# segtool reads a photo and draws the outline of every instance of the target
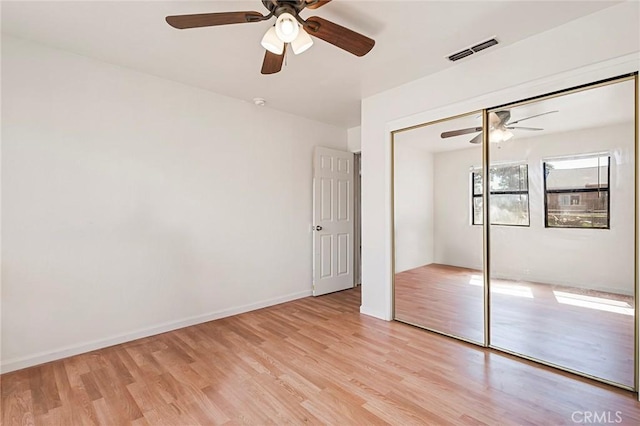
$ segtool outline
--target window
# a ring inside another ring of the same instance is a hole
[[[544,172],[545,208],[545,226],[551,228],[593,228],[608,229],[610,225],[609,214],[610,201],[609,190],[609,182],[610,156],[601,153],[578,157],[546,160],[543,164]]]
[[[490,216],[492,225],[529,226],[528,168],[526,164],[496,166],[490,167]],[[483,221],[483,192],[482,169],[474,169],[472,173],[472,225],[482,225]]]

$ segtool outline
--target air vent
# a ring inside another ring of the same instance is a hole
[[[465,57],[473,54],[474,52],[470,49],[466,49],[462,51],[449,56],[448,55],[448,59],[452,61],[456,61]]]
[[[475,52],[478,52],[485,49],[498,44],[498,41],[494,38],[491,39],[476,45],[470,48]]]
[[[448,59],[452,61],[456,61],[466,57],[490,47],[499,44],[495,37],[477,44],[471,47],[447,56]]]

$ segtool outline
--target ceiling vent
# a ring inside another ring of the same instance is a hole
[[[463,50],[447,56],[448,59],[452,61],[456,61],[466,57],[490,47],[499,44],[495,37],[477,44],[471,47],[467,48]]]
[[[456,61],[463,58],[473,54],[474,52],[470,49],[466,49],[464,50],[456,53],[449,56],[448,55],[448,59],[452,61]]]

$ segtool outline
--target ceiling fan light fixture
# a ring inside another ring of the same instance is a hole
[[[305,30],[300,30],[298,35],[291,43],[292,51],[297,55],[307,50],[313,45],[313,41],[309,34]]]
[[[282,42],[286,43],[290,43],[294,41],[298,36],[300,32],[299,25],[294,16],[286,12],[279,15],[275,25],[275,30],[278,37]]]
[[[497,143],[504,142],[512,138],[514,135],[511,131],[498,128],[491,130],[489,136],[489,141],[493,143]]]
[[[277,36],[275,27],[271,26],[262,39],[261,44],[264,48],[273,53],[277,55],[281,55],[284,50],[284,42]]]

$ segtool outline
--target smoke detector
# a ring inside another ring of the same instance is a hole
[[[267,101],[263,98],[254,98],[253,101],[256,106],[260,106],[261,107],[265,106],[266,102]]]

